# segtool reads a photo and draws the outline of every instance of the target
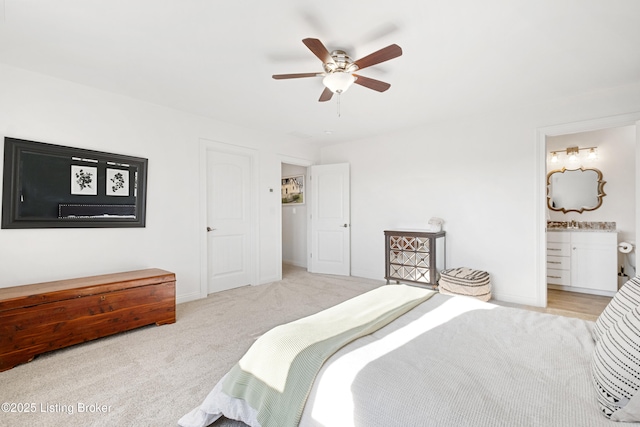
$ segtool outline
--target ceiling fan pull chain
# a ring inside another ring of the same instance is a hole
[[[337,101],[337,114],[339,118],[341,116],[340,107],[341,94],[339,93],[338,92]]]

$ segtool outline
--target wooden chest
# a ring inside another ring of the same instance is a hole
[[[175,322],[175,274],[158,268],[27,285],[0,289],[0,372],[31,360],[38,354],[154,323],[160,325]]]

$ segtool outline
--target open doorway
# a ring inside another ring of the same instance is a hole
[[[350,276],[350,167],[348,163],[318,165],[289,163],[283,159],[282,192],[283,200],[281,212],[282,224],[282,259],[286,264],[314,273]],[[291,191],[296,193],[295,197],[289,197]]]
[[[579,122],[567,123],[537,129],[536,146],[536,241],[537,252],[536,257],[537,285],[536,306],[547,307],[547,241],[546,237],[547,231],[547,186],[546,182],[547,172],[547,156],[551,153],[547,152],[547,138],[560,135],[564,135],[625,126],[635,126],[635,156],[636,172],[632,178],[636,184],[635,189],[636,208],[634,212],[640,212],[640,172],[638,168],[640,161],[640,112],[617,115]],[[634,249],[632,258],[637,266],[638,251]],[[640,231],[636,226],[636,233],[634,241],[639,242]]]
[[[635,168],[635,125],[617,127],[546,137],[547,160],[546,166],[548,190],[547,223],[547,309],[558,311],[577,311],[591,320],[597,319],[619,287],[628,280],[630,270],[635,268],[633,261],[617,251],[618,242],[635,241],[636,230],[635,207]],[[586,260],[588,265],[581,265],[580,259]],[[596,178],[601,174],[601,183],[592,178]],[[593,226],[593,231],[585,226]]]
[[[307,167],[288,163],[282,163],[281,175],[282,179],[281,193],[282,203],[282,274],[283,278],[296,269],[302,269],[307,270],[308,238],[308,222],[309,218],[308,209],[308,176]]]

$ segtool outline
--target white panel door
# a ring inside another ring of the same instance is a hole
[[[251,174],[251,160],[249,156],[207,150],[207,222],[208,294],[236,287],[250,284],[251,270],[250,234],[251,230],[250,212],[251,188],[250,182]]]
[[[350,275],[350,189],[349,164],[320,165],[311,167],[310,175],[311,203],[311,240],[310,271],[316,273],[343,275]]]

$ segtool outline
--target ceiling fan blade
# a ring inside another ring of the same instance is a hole
[[[359,69],[361,69],[384,62],[402,55],[402,49],[397,44],[392,44],[371,54],[356,61],[355,62]]]
[[[324,63],[335,63],[329,52],[320,40],[312,38],[306,38],[301,41]]]
[[[354,74],[356,78],[355,83],[368,88],[379,92],[383,92],[390,88],[391,84],[370,78]]]
[[[272,75],[273,80],[274,79],[288,79],[299,78],[314,77],[322,75],[321,73],[297,73],[295,74],[282,74]]]
[[[332,98],[333,94],[333,93],[329,88],[325,88],[321,95],[319,99],[319,102],[324,102],[328,101]]]

